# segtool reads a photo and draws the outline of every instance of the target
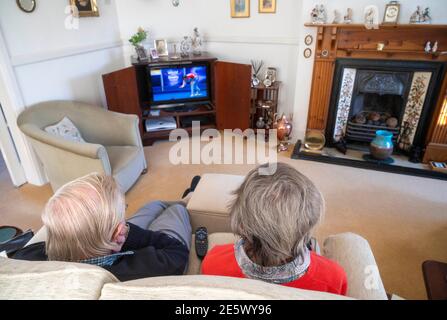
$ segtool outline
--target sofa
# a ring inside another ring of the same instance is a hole
[[[346,233],[328,237],[321,242],[321,254],[339,263],[345,269],[348,279],[348,296],[344,297],[326,293],[290,288],[248,279],[241,279],[200,275],[201,261],[197,258],[193,245],[190,255],[188,269],[185,276],[160,277],[143,279],[121,283],[110,273],[99,267],[81,264],[57,262],[31,262],[0,258],[0,299],[101,299],[105,300],[122,299],[173,299],[196,300],[219,299],[225,300],[242,299],[252,300],[273,299],[311,300],[367,299],[386,300],[387,296],[371,249],[366,239],[351,233]],[[217,174],[208,174],[203,176],[188,204],[193,227],[206,225],[210,229],[209,242],[209,250],[217,245],[233,243],[237,240],[236,236],[228,232],[228,203],[232,198],[231,192],[242,182],[243,177]],[[28,244],[45,240],[46,232],[42,228]]]
[[[54,191],[66,183],[93,172],[103,173],[113,176],[121,186],[123,192],[127,192],[147,169],[139,126],[139,120],[137,116],[117,113],[106,110],[100,107],[79,102],[67,101],[50,101],[33,105],[20,114],[17,121],[19,127],[31,142],[44,168],[46,174]],[[86,143],[70,141],[46,132],[44,129],[61,121],[64,117],[68,117],[74,124],[79,131]]]

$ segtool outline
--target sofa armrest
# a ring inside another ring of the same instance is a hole
[[[367,240],[358,235],[351,233],[345,233],[328,237],[323,244],[323,255],[328,258],[335,261],[343,267],[347,275],[348,281],[348,296],[358,299],[367,300],[388,300],[387,296],[374,256]]]

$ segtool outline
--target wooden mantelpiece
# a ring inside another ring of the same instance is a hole
[[[362,24],[305,24],[305,26],[317,28],[317,33],[313,76],[307,128],[309,129],[325,131],[326,129],[335,68],[335,61],[340,58],[387,60],[401,60],[443,62],[447,64],[447,25],[419,25],[415,24],[395,25],[382,25],[376,30],[369,30]],[[445,100],[447,93],[447,77],[444,76],[439,96],[426,141],[427,145],[434,142],[447,145],[447,126],[441,118],[446,112]],[[438,42],[438,50],[436,54],[425,53],[424,49],[427,41]],[[378,43],[385,45],[383,50],[378,50]]]

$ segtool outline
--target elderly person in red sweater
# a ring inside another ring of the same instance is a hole
[[[235,245],[231,244],[214,247],[206,256],[202,265],[202,273],[206,275],[215,275],[255,279],[271,283],[304,289],[327,292],[346,296],[347,288],[347,279],[344,270],[336,263],[310,250],[311,232],[320,220],[324,210],[324,201],[320,192],[310,180],[292,167],[279,162],[276,172],[272,175],[262,175],[258,168],[250,172],[241,186],[235,193],[236,198],[230,209],[231,213],[231,225],[233,232],[241,238]]]

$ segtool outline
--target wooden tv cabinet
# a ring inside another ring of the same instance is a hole
[[[108,109],[112,111],[130,114],[136,114],[140,119],[140,129],[144,146],[152,145],[155,141],[169,138],[170,130],[164,130],[152,132],[146,132],[145,125],[145,120],[168,116],[176,118],[177,127],[185,129],[191,134],[191,121],[196,120],[200,121],[206,119],[205,123],[201,126],[201,130],[215,128],[219,130],[230,129],[239,129],[244,130],[250,127],[251,91],[251,65],[223,62],[212,56],[205,53],[200,56],[194,56],[178,59],[166,57],[155,60],[144,61],[132,60],[132,66],[127,68],[103,75],[103,80]],[[197,108],[173,111],[161,109],[158,115],[151,114],[152,107],[150,103],[147,74],[147,67],[161,67],[171,65],[190,63],[202,63],[208,65],[210,72],[210,93],[211,97],[210,101],[195,106]]]

